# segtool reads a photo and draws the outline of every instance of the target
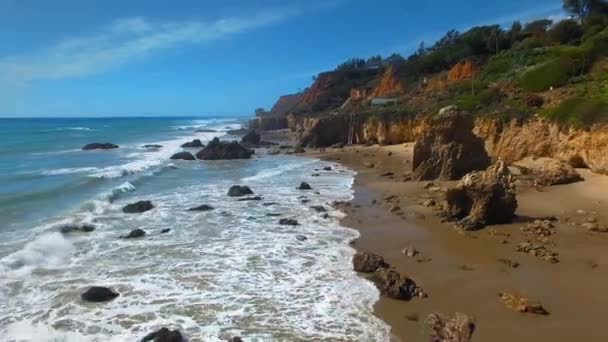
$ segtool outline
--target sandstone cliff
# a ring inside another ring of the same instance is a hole
[[[404,88],[402,83],[398,76],[394,67],[390,66],[387,67],[375,88],[372,93],[371,97],[388,97],[400,95],[404,94]]]
[[[529,156],[548,157],[564,161],[575,167],[587,167],[598,173],[608,174],[608,125],[597,125],[587,129],[578,129],[561,125],[537,118],[523,120],[515,119],[504,123],[499,118],[478,118],[475,122],[474,133],[484,140],[487,152],[495,160],[500,158],[509,164]],[[425,118],[403,115],[387,116],[371,115],[366,117],[355,116],[353,120],[353,143],[357,144],[378,143],[384,145],[414,142],[428,124]],[[310,146],[329,146],[339,142],[346,143],[351,119],[347,114],[322,117],[305,117],[289,116],[288,120],[289,128],[301,134],[303,144]]]
[[[299,102],[302,98],[302,94],[297,94],[283,95],[278,100],[273,106],[270,112],[271,115],[276,116],[285,116],[294,109]]]

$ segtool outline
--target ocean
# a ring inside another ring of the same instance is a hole
[[[238,139],[227,132],[241,127],[243,119],[221,118],[103,118],[97,119],[0,119],[0,307],[0,341],[136,341],[160,327],[178,328],[191,341],[223,341],[238,334],[246,341],[389,341],[389,327],[373,315],[373,306],[380,296],[374,285],[355,274],[350,261],[355,250],[348,244],[359,236],[356,231],[339,224],[342,213],[331,209],[330,202],[351,200],[354,172],[341,166],[311,158],[288,155],[270,156],[261,148],[251,160],[217,161],[174,161],[169,159],[184,142],[197,138],[205,142],[216,136],[226,140]],[[92,285],[108,286],[121,294],[114,301],[98,304],[82,302],[79,295]],[[264,200],[243,202],[227,196],[228,187],[238,184],[250,186]],[[141,214],[123,214],[122,206],[141,200],[151,200],[156,208]],[[119,149],[104,151],[82,151],[80,147],[92,142],[118,143]],[[61,228],[71,224],[91,224],[97,228],[91,233],[61,233]],[[143,229],[147,235],[139,240],[120,238],[135,228]],[[300,226],[279,226],[279,218],[295,218]],[[187,209],[204,204],[214,207],[213,211],[193,212]],[[303,191],[295,189],[301,181],[309,182],[315,191]],[[325,206],[330,216],[317,212],[310,206]],[[162,148],[143,148],[144,144],[160,144]],[[324,166],[332,166],[332,171],[323,171]],[[200,129],[214,132],[195,133]],[[169,227],[170,233],[159,233]]]

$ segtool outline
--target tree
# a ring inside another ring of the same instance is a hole
[[[582,27],[574,20],[569,19],[567,20],[563,20],[554,25],[548,32],[548,35],[551,40],[552,41],[559,44],[569,44],[577,42],[581,37],[583,33]]]
[[[605,13],[608,8],[608,4],[603,0],[563,0],[563,8],[570,13],[579,19],[584,22],[589,15],[594,12],[603,12]]]
[[[530,34],[537,38],[542,38],[544,37],[548,27],[553,23],[553,21],[548,19],[540,19],[542,20],[538,20],[530,22],[525,25],[524,30],[525,32]]]

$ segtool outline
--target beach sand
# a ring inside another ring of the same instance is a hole
[[[411,171],[412,143],[392,146],[357,146],[340,149],[327,149],[325,153],[307,152],[309,156],[318,157],[348,166],[358,172],[354,183],[355,197],[342,224],[359,230],[362,236],[353,244],[357,250],[380,254],[400,272],[409,276],[429,294],[429,298],[399,301],[383,297],[376,305],[376,314],[391,326],[395,341],[424,341],[427,332],[426,319],[431,312],[450,314],[460,312],[474,316],[477,326],[473,341],[608,341],[608,329],[602,326],[608,310],[608,233],[594,233],[579,225],[592,216],[604,224],[608,223],[608,176],[592,174],[587,170],[579,170],[585,182],[542,188],[518,187],[518,217],[514,224],[491,226],[476,232],[460,233],[449,223],[442,223],[440,217],[430,208],[420,204],[429,197],[440,197],[438,193],[424,189],[428,182],[405,181],[403,176]],[[548,249],[558,252],[559,263],[554,264],[536,257],[515,251],[517,243],[536,239],[536,235],[519,229],[534,219],[557,215],[558,221],[554,222],[556,234],[549,237]],[[503,291],[511,291],[539,301],[551,313],[546,316],[515,312],[506,307],[497,295]],[[412,246],[421,253],[412,259],[401,253],[402,248]],[[498,258],[508,258],[520,263],[519,267],[513,268],[498,262]],[[449,182],[434,182],[439,187],[449,186]],[[396,200],[388,202],[385,198],[396,195]]]

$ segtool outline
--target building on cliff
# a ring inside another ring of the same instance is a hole
[[[376,107],[394,104],[395,103],[397,102],[397,98],[391,97],[376,97],[371,99],[371,105],[372,107]]]

